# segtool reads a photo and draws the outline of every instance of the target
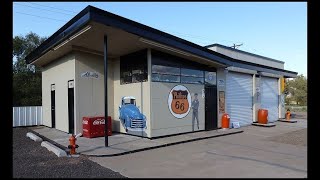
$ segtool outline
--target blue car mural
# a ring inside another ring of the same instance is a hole
[[[130,96],[124,96],[126,97],[122,97],[121,104],[119,107],[119,118],[122,124],[126,130],[126,132],[131,131],[144,131],[146,128],[146,116],[141,113],[139,109],[136,105],[136,100],[134,97]]]

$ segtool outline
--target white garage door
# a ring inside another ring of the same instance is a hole
[[[273,122],[277,121],[279,116],[278,113],[279,113],[278,108],[278,80],[277,78],[263,77],[265,76],[261,77],[261,108],[263,109],[267,109],[268,111],[268,122]]]
[[[252,103],[253,87],[253,76],[249,74],[237,73],[233,72],[229,72],[227,75],[226,88],[226,93],[227,113],[229,114],[231,122],[237,122],[236,121],[240,122],[240,126],[250,125],[253,121],[253,107]]]

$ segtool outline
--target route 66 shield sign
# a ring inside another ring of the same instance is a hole
[[[169,93],[168,100],[168,104],[171,114],[177,118],[184,118],[189,113],[191,106],[191,95],[189,91],[185,86],[181,85],[177,85],[173,87]]]

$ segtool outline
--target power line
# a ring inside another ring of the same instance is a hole
[[[28,3],[34,4],[40,6],[47,7],[58,10],[68,12],[77,13],[79,12],[69,11],[71,10],[66,10],[54,7],[40,4],[32,2],[30,2]]]
[[[41,18],[52,20],[64,22],[67,22],[63,20],[60,20],[52,18],[45,17],[36,15],[28,14],[29,13],[17,12],[16,10],[16,13],[27,15]]]
[[[73,14],[59,12],[50,10],[37,7],[27,5],[23,4],[19,4],[17,3],[14,5],[17,5],[29,7],[40,10],[48,11],[56,13],[59,13],[67,15],[72,15],[73,17]]]
[[[208,40],[208,38],[206,37],[193,35],[191,34],[182,33],[174,31],[166,30],[164,30],[164,31],[173,33],[178,35],[179,36],[187,37],[197,39],[201,41],[199,42],[206,43],[212,43],[212,41]],[[56,9],[60,11],[70,12],[74,12],[72,11],[70,11],[54,7],[45,5],[37,4],[39,3],[29,2],[31,4],[48,8]],[[59,12],[53,11],[51,10],[46,10],[49,11],[57,13],[61,13]],[[37,8],[39,7],[28,6],[28,7]],[[26,6],[28,5],[18,4],[21,5]],[[64,13],[62,14],[66,14],[68,13]],[[69,14],[67,15],[71,15],[73,14]],[[75,11],[74,13],[76,13]]]
[[[178,32],[177,31],[163,30],[165,31],[173,33],[178,35],[179,36],[187,37],[192,38],[199,40],[199,42],[206,43],[212,43],[213,41],[208,40],[208,38],[201,36],[200,36],[189,34]],[[39,3],[30,2],[28,3],[33,4],[35,5],[44,7],[54,9],[61,11],[77,13],[77,12],[66,10],[50,6],[38,4]],[[50,10],[37,7],[25,5],[26,4],[15,3],[22,6],[25,6],[41,10],[44,10],[56,13],[60,13],[68,15],[74,15],[69,13],[64,13]],[[56,19],[52,18],[39,16],[21,12],[16,12],[18,13],[27,15],[41,18],[53,20],[57,21],[66,22],[66,21]],[[235,45],[231,46],[231,47],[235,48],[240,46],[243,44],[237,45],[233,44]],[[222,40],[226,42],[228,41],[224,40]],[[229,41],[227,42],[231,42],[233,41]]]

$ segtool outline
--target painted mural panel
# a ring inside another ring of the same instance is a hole
[[[139,108],[136,105],[136,98],[132,96],[123,96],[121,100],[121,104],[119,107],[119,117],[121,124],[127,133],[130,134],[142,136],[146,136],[146,132],[145,132],[147,127],[146,124],[146,116],[140,112]]]
[[[199,96],[204,88],[204,85],[196,84],[165,83],[155,82],[151,82],[151,129],[152,137],[195,131],[204,130],[204,123],[205,113],[204,103],[205,99],[201,96]]]

